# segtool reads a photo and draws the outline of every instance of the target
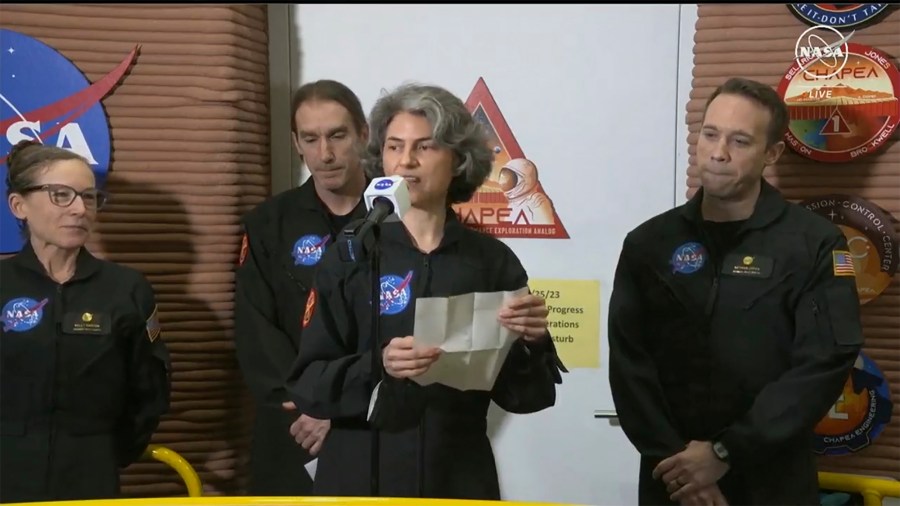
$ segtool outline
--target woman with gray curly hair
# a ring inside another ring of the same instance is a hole
[[[340,261],[338,248],[328,248],[317,272],[304,323],[305,327],[288,390],[298,409],[312,418],[331,419],[331,427],[319,454],[314,487],[316,495],[361,496],[370,495],[371,427],[379,429],[379,496],[498,500],[500,495],[494,456],[487,434],[487,412],[491,401],[511,413],[533,413],[554,405],[562,367],[547,328],[548,311],[542,298],[528,293],[513,300],[499,311],[497,320],[521,337],[513,344],[491,390],[459,390],[436,382],[423,386],[413,380],[441,359],[441,349],[418,344],[414,332],[417,297],[447,297],[476,292],[514,291],[527,287],[528,275],[513,251],[499,240],[465,226],[449,206],[469,200],[491,171],[492,159],[486,136],[460,99],[441,87],[407,83],[380,98],[371,112],[366,168],[370,176],[402,176],[408,185],[411,207],[399,222],[385,223],[381,229],[380,327],[381,371],[372,372],[371,341],[370,265]]]

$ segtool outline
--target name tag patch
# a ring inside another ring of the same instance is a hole
[[[722,268],[722,274],[743,277],[769,278],[773,272],[774,260],[770,257],[758,255],[732,254],[725,257]]]
[[[105,313],[81,312],[64,313],[62,325],[63,332],[71,334],[82,334],[101,335],[110,333],[111,322],[109,315]]]

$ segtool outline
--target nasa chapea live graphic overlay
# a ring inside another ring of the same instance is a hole
[[[828,413],[815,427],[814,452],[821,455],[843,455],[857,452],[871,445],[882,432],[891,419],[893,408],[888,384],[882,372],[871,358],[861,352],[846,382],[841,395]]]
[[[891,215],[870,201],[855,196],[839,194],[830,194],[811,198],[801,203],[806,208],[828,219],[840,228],[847,240],[854,267],[856,282],[860,303],[865,304],[877,298],[891,283],[900,263],[900,246]]]
[[[890,4],[884,3],[856,4],[851,3],[843,4],[816,4],[799,3],[795,4],[787,4],[792,13],[806,24],[813,25],[822,25],[837,28],[858,28],[879,21],[887,10]]]
[[[838,44],[839,40],[824,40],[810,33],[807,40],[798,40],[798,58],[782,78],[778,91],[788,108],[790,123],[785,142],[798,154],[817,161],[835,163],[852,161],[877,152],[885,146],[900,123],[900,74],[895,63],[887,54],[876,48],[854,43]],[[822,47],[804,45],[822,42]],[[829,48],[829,43],[835,44],[835,48]]]
[[[456,204],[454,208],[461,220],[468,225],[496,237],[515,238],[570,238],[559,217],[548,194],[540,183],[537,164],[526,157],[501,112],[483,78],[479,78],[467,101],[467,106],[475,119],[487,129],[490,143],[495,157],[492,171],[487,180],[476,192],[468,203]]]
[[[30,36],[7,29],[0,29],[0,118],[3,134],[0,143],[0,178],[3,182],[3,197],[7,189],[7,169],[6,158],[12,146],[25,139],[36,140],[46,145],[68,149],[84,157],[94,172],[99,187],[104,187],[111,157],[111,139],[109,122],[100,100],[119,84],[137,55],[137,47],[124,57],[121,63],[96,82],[91,83],[74,64],[53,48]],[[0,255],[18,252],[24,244],[19,225],[7,206],[0,207]]]

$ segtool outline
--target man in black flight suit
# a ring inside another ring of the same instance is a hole
[[[235,340],[240,367],[257,405],[251,453],[249,493],[257,496],[312,495],[312,481],[303,467],[318,451],[330,426],[328,420],[318,420],[299,413],[285,395],[284,383],[297,354],[305,308],[316,265],[338,232],[349,222],[365,216],[365,205],[362,196],[367,182],[360,160],[368,133],[365,115],[357,96],[343,84],[327,79],[306,84],[296,91],[292,101],[292,135],[296,149],[312,176],[302,185],[271,198],[246,215],[243,221],[244,235],[236,278]]]
[[[818,505],[817,470],[812,447],[814,427],[838,398],[863,342],[854,272],[846,240],[838,227],[802,207],[788,202],[762,176],[764,168],[776,162],[783,150],[788,117],[784,103],[769,86],[735,77],[718,88],[707,103],[696,151],[701,187],[690,202],[648,220],[627,235],[618,264],[609,308],[610,383],[622,429],[641,455],[639,503]]]

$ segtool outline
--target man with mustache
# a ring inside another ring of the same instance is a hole
[[[368,182],[359,160],[369,131],[359,98],[341,82],[321,80],[303,85],[292,98],[292,136],[295,148],[309,171],[311,177],[300,186],[272,197],[245,216],[243,243],[236,273],[235,316],[235,340],[240,367],[256,402],[256,415],[251,452],[249,494],[262,496],[312,495],[312,482],[304,467],[318,452],[330,426],[329,420],[317,420],[299,412],[286,396],[284,383],[298,352],[304,315],[315,268],[336,235],[350,222],[365,216],[366,210],[362,195]]]

